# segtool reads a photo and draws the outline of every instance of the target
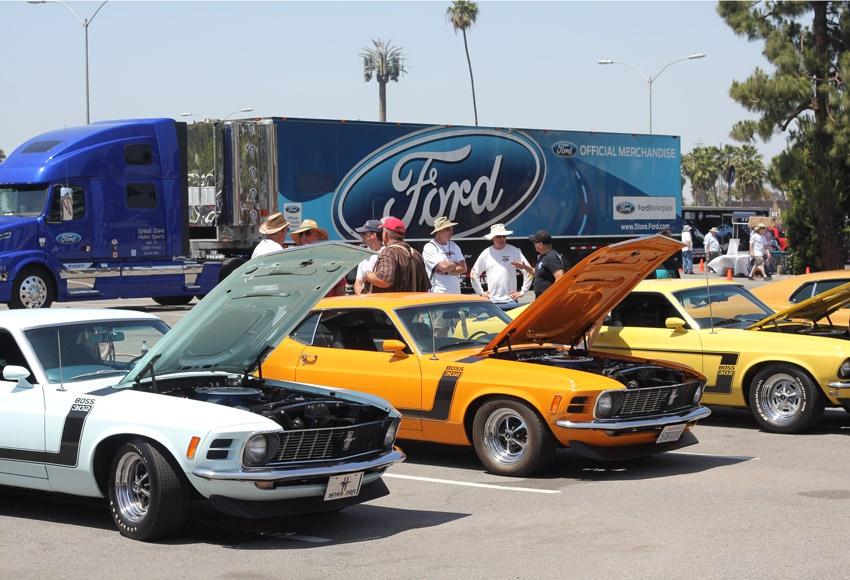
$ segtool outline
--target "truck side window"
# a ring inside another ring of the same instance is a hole
[[[130,144],[125,146],[124,151],[125,162],[129,165],[151,165],[153,157],[151,145],[147,144]]]
[[[132,183],[127,185],[126,192],[127,208],[154,208],[157,206],[156,191],[154,184],[142,183]]]
[[[66,186],[56,185],[51,188],[51,203],[48,218],[48,222],[58,222],[72,220],[76,220],[84,218],[86,213],[86,204],[84,190],[81,186],[74,185],[70,187],[73,189],[73,202],[70,206],[62,200],[61,189]]]

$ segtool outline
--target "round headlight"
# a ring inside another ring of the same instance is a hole
[[[844,379],[850,378],[850,359],[846,359],[841,365],[838,371],[838,377]]]
[[[613,404],[613,398],[611,393],[604,393],[598,397],[596,404],[596,416],[599,418],[606,418],[612,416]]]
[[[265,462],[269,449],[269,442],[267,438],[264,434],[256,434],[249,438],[245,446],[243,454],[243,463],[247,466],[254,466],[259,465]]]
[[[692,401],[694,405],[699,404],[702,394],[702,388],[701,386],[697,386],[694,392],[693,400]]]
[[[399,424],[399,420],[394,420],[391,424],[387,431],[385,435],[384,442],[384,447],[391,448],[395,441],[397,434]]]

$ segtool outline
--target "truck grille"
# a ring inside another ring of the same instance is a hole
[[[685,383],[671,386],[627,390],[623,392],[623,402],[616,414],[617,417],[630,417],[659,414],[673,411],[691,406],[695,390],[699,383]]]
[[[280,434],[280,449],[269,464],[308,461],[316,461],[338,459],[358,455],[383,448],[383,441],[388,425],[385,420],[353,426],[289,431]]]

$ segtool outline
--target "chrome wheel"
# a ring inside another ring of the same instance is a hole
[[[26,308],[41,308],[45,303],[47,298],[48,290],[46,282],[39,276],[35,275],[30,275],[22,280],[18,293],[21,304]]]
[[[142,522],[147,515],[151,497],[150,478],[147,467],[139,454],[131,451],[122,455],[116,466],[114,487],[115,499],[121,516],[129,522],[136,524]]]
[[[784,423],[792,420],[799,414],[803,401],[803,395],[800,385],[790,374],[778,373],[768,377],[759,393],[759,400],[760,406],[768,420],[778,423]]]
[[[489,454],[498,462],[502,464],[512,465],[521,461],[525,454],[528,443],[528,428],[522,417],[514,409],[500,408],[489,415],[484,426],[484,444]]]

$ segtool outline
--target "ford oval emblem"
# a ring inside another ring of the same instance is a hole
[[[577,145],[571,142],[565,141],[560,141],[553,144],[552,149],[555,154],[562,157],[571,157],[575,155],[578,151]]]
[[[622,201],[616,205],[616,209],[618,213],[623,214],[630,214],[634,212],[636,208],[635,204],[629,201]]]
[[[334,225],[343,236],[352,239],[360,239],[354,229],[376,216],[394,215],[407,223],[407,238],[430,239],[435,219],[443,215],[460,224],[454,228],[456,237],[479,235],[496,223],[508,223],[520,215],[537,196],[545,177],[545,158],[538,144],[523,132],[493,129],[433,127],[409,134],[372,152],[351,169],[337,187],[333,204]]]
[[[81,235],[73,232],[65,232],[57,235],[55,239],[57,243],[64,244],[75,244],[81,242]]]
[[[289,205],[291,206],[285,206],[284,209],[285,212],[291,214],[295,214],[300,212],[301,208],[298,206],[293,206]]]

